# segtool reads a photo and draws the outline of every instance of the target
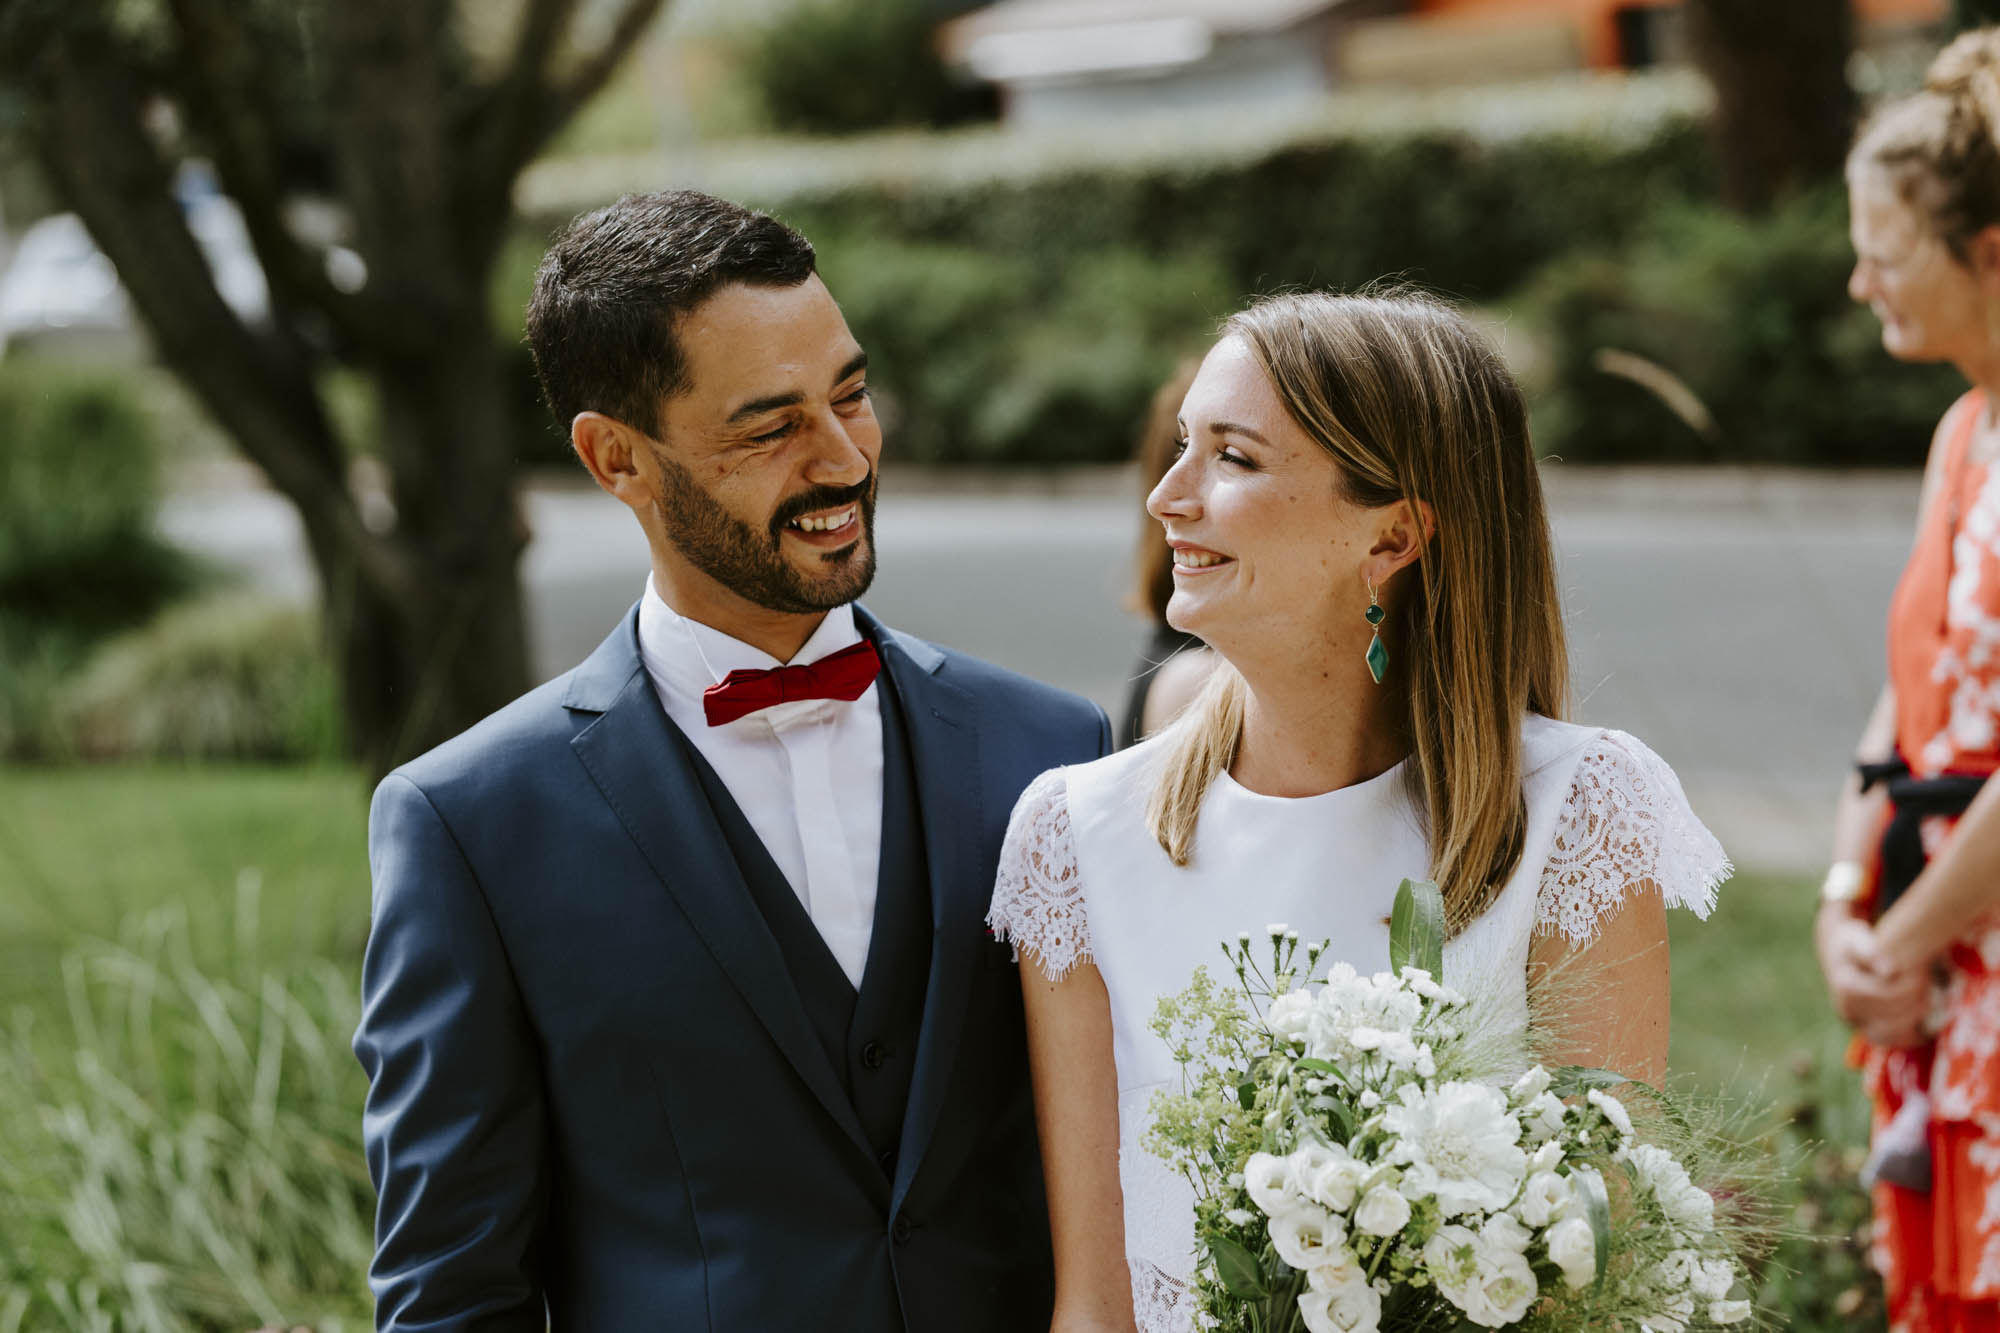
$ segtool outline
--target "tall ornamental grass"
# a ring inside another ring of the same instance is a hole
[[[142,915],[118,942],[89,943],[66,956],[62,970],[67,1032],[41,1032],[26,1009],[19,1011],[0,1061],[0,1333],[31,1329],[84,1333],[239,1333],[254,1326],[307,1324],[322,1333],[367,1328],[372,1195],[358,1139],[363,1080],[345,1045],[358,1015],[357,980],[350,968],[319,959],[266,967],[259,958],[256,883],[239,886],[233,968],[198,966],[183,910],[167,906]]]

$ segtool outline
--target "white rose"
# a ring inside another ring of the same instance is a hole
[[[1386,1237],[1396,1234],[1407,1224],[1411,1215],[1410,1203],[1396,1190],[1379,1185],[1368,1191],[1355,1211],[1353,1221],[1356,1229],[1368,1235]]]
[[[1495,1214],[1489,1218],[1480,1233],[1482,1243],[1498,1251],[1515,1254],[1524,1254],[1534,1238],[1532,1234],[1513,1216],[1504,1212]]]
[[[1323,1209],[1307,1204],[1270,1219],[1268,1230],[1274,1246],[1283,1260],[1294,1269],[1307,1270],[1326,1262],[1329,1254],[1342,1246],[1346,1238],[1342,1224]]]
[[[1509,1093],[1510,1100],[1522,1106],[1533,1101],[1549,1089],[1553,1079],[1544,1067],[1538,1065],[1531,1068],[1516,1081]]]
[[[1734,1282],[1734,1269],[1727,1260],[1710,1259],[1702,1262],[1690,1285],[1697,1296],[1715,1302],[1726,1297]]]
[[[1510,1248],[1511,1235],[1504,1226],[1498,1235],[1475,1235],[1463,1227],[1449,1225],[1439,1228],[1423,1251],[1425,1265],[1440,1293],[1473,1322],[1483,1327],[1498,1328],[1521,1320],[1538,1294],[1538,1286],[1525,1255]],[[1519,1225],[1507,1219],[1517,1231]]]
[[[1525,1175],[1526,1155],[1516,1144],[1521,1128],[1507,1110],[1503,1092],[1484,1084],[1453,1081],[1428,1094],[1407,1084],[1383,1114],[1384,1126],[1393,1139],[1387,1160],[1408,1167],[1401,1186],[1406,1197],[1435,1197],[1445,1217],[1503,1209],[1514,1196]]]
[[[1572,1288],[1582,1288],[1596,1281],[1596,1239],[1590,1224],[1582,1218],[1572,1217],[1561,1220],[1548,1230],[1545,1240],[1550,1260],[1561,1269],[1566,1284]]]
[[[1363,1277],[1357,1276],[1325,1286],[1315,1282],[1299,1299],[1300,1312],[1307,1329],[1314,1333],[1373,1333],[1380,1327],[1381,1297]]]
[[[1344,1213],[1352,1204],[1367,1169],[1338,1145],[1308,1144],[1294,1152],[1288,1160],[1288,1188],[1295,1197],[1315,1201],[1329,1209]]]
[[[1552,1139],[1562,1131],[1567,1109],[1562,1101],[1551,1093],[1544,1092],[1522,1107],[1519,1112],[1525,1142],[1538,1145]]]
[[[1244,1187],[1258,1207],[1266,1214],[1274,1216],[1289,1210],[1299,1202],[1287,1189],[1289,1166],[1286,1160],[1260,1151],[1249,1158],[1244,1167]]]
[[[1598,1108],[1621,1136],[1629,1137],[1635,1132],[1628,1112],[1621,1102],[1596,1087],[1587,1092],[1587,1101]]]
[[[1530,1175],[1524,1187],[1518,1206],[1519,1217],[1528,1226],[1539,1229],[1547,1226],[1561,1216],[1572,1197],[1571,1183],[1563,1176],[1543,1169]]]
[[[1274,998],[1265,1016],[1266,1026],[1280,1042],[1304,1041],[1313,1008],[1313,998],[1309,991],[1301,989],[1287,992]]]
[[[1724,1326],[1744,1321],[1751,1316],[1751,1303],[1747,1300],[1723,1300],[1712,1303],[1708,1310],[1709,1319],[1715,1324]]]

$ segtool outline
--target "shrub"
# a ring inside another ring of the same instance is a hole
[[[823,268],[854,332],[871,353],[871,376],[881,398],[890,447],[902,456],[931,461],[1034,463],[1118,460],[1126,456],[1150,395],[1180,357],[1203,344],[1233,300],[1218,262],[1194,252],[1156,260],[1128,249],[1107,249],[1070,255],[1068,264],[1041,267],[1030,258],[961,246],[835,241],[822,248]]]
[[[1552,266],[1518,298],[1517,312],[1547,346],[1548,380],[1535,395],[1538,446],[1571,461],[1669,460],[1864,465],[1920,465],[1937,418],[1964,385],[1949,367],[1903,365],[1882,352],[1876,318],[1845,295],[1851,260],[1841,196],[1824,191],[1799,198],[1758,222],[1698,207],[1672,210],[1628,244],[1579,253]]]
[[[0,1326],[82,1333],[199,1333],[308,1322],[321,1333],[367,1328],[372,1193],[357,1139],[360,1072],[344,1048],[359,1013],[352,971],[322,962],[271,970],[245,959],[240,975],[204,970],[193,963],[183,920],[165,908],[149,915],[124,944],[84,948],[65,961],[70,1023],[68,1053],[56,1058],[18,1026],[0,1061]]]
[[[174,608],[147,626],[103,645],[79,679],[63,691],[57,706],[64,750],[92,759],[335,760],[341,755],[341,729],[336,687],[316,619],[307,611],[234,595]]]
[[[160,487],[157,447],[146,415],[131,391],[115,379],[55,370],[37,363],[0,371],[0,752],[34,752],[50,724],[51,693],[103,637],[140,621],[194,584],[193,565],[154,536],[151,527]]]
[[[943,126],[994,115],[998,98],[989,88],[958,77],[942,63],[934,38],[937,21],[934,6],[922,0],[815,0],[786,8],[778,18],[744,38],[739,55],[741,67],[775,129],[811,134],[846,134],[899,125]]]
[[[1057,170],[1028,179],[935,184],[916,189],[858,186],[810,197],[766,201],[823,247],[861,237],[876,245],[935,244],[1027,259],[1046,273],[1108,248],[1128,249],[1155,260],[1193,253],[1214,257],[1234,299],[1287,286],[1353,287],[1395,273],[1468,299],[1493,299],[1513,289],[1545,264],[1583,244],[1600,244],[1633,234],[1663,204],[1712,195],[1709,150],[1696,123],[1675,119],[1636,143],[1569,133],[1487,142],[1462,133],[1358,134],[1299,142],[1239,160],[1106,170]]]

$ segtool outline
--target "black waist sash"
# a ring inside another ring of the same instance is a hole
[[[1875,912],[1877,918],[1888,909],[1921,873],[1927,861],[1922,842],[1921,821],[1930,816],[1958,816],[1965,812],[1986,781],[1979,776],[1946,774],[1931,778],[1916,778],[1900,755],[1887,761],[1857,764],[1863,792],[1882,782],[1894,813],[1881,838]]]

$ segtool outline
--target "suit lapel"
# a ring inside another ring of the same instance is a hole
[[[811,1091],[860,1148],[873,1159],[863,1130],[812,1027],[778,946],[757,908],[711,809],[700,782],[660,704],[638,654],[635,611],[573,676],[563,702],[574,710],[601,714],[573,737],[572,749],[690,925]]]
[[[950,1081],[965,1017],[987,901],[980,852],[983,799],[976,705],[970,695],[936,676],[944,657],[929,645],[897,636],[866,616],[862,623],[875,639],[903,706],[925,847],[934,931],[929,978],[908,1105],[905,1114],[893,1196],[899,1206],[932,1139]]]

